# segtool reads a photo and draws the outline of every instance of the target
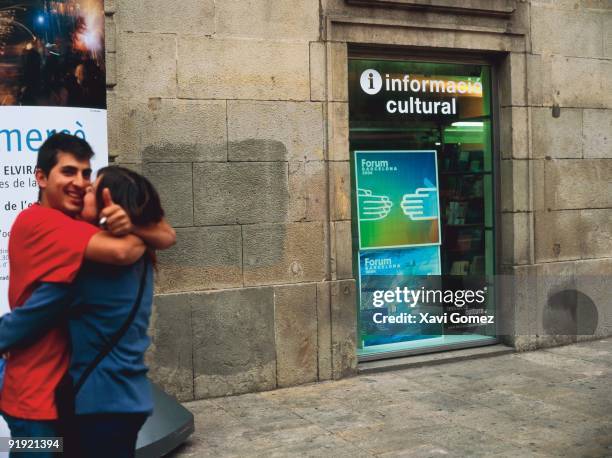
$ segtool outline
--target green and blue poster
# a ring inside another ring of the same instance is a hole
[[[437,163],[435,150],[418,151],[355,151],[355,178],[356,182],[359,238],[359,250],[437,245],[441,244]]]
[[[432,245],[420,247],[364,251],[359,254],[360,302],[359,319],[361,346],[368,346],[410,341],[442,336],[442,324],[400,322],[402,317],[409,313],[416,316],[421,312],[427,312],[437,316],[443,309],[436,304],[431,304],[418,300],[414,302],[393,299],[389,301],[382,301],[380,292],[435,290],[440,288],[441,263],[439,246]],[[395,322],[389,323],[384,317],[396,317]]]

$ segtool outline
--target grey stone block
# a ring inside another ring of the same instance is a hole
[[[580,213],[581,217],[581,231],[575,235],[581,242],[581,250],[583,258],[597,258],[612,257],[612,209],[608,208],[604,209],[582,210]]]
[[[330,195],[331,221],[346,220],[351,220],[351,187],[350,166],[348,161],[346,162],[329,162]]]
[[[245,285],[258,285],[321,281],[325,274],[323,223],[319,222],[304,223],[268,224],[243,226],[244,250],[244,277]]]
[[[140,174],[143,174],[143,167],[142,163],[127,163],[129,162],[116,161],[115,163],[118,165],[126,168]]]
[[[571,160],[554,160],[545,162],[545,176],[546,202],[547,208],[556,209],[569,209],[602,208],[612,207],[612,194],[609,189],[612,175],[612,160],[606,159],[593,159]]]
[[[537,54],[558,54],[566,56],[593,57],[603,57],[603,44],[601,38],[603,32],[601,14],[582,10],[561,10],[536,6],[531,8],[531,29],[532,53]]]
[[[518,266],[510,268],[508,274],[500,275],[498,285],[500,291],[499,298],[501,303],[497,307],[498,311],[497,316],[498,335],[506,337],[512,336],[514,337],[535,335],[536,331],[535,324],[537,320],[536,315],[536,310],[534,306],[537,297],[536,284],[537,286],[536,269],[534,266]]]
[[[279,162],[261,163],[234,162],[236,163],[197,163],[193,165],[194,173],[194,199],[195,223],[199,225],[242,224],[285,221],[288,214],[289,199],[288,182],[288,167],[286,163]]]
[[[612,15],[607,14],[603,19],[604,41],[604,55],[608,58],[612,58]]]
[[[537,299],[536,303],[537,313],[537,325],[536,334],[541,337],[538,341],[538,347],[568,343],[575,340],[575,331],[572,326],[572,311],[558,303],[556,294],[564,291],[576,289],[576,263],[572,261],[564,262],[545,263],[537,266]]]
[[[109,88],[116,86],[117,82],[116,58],[116,54],[107,52],[105,56],[106,78],[106,87]]]
[[[172,98],[177,96],[176,39],[174,35],[150,33],[127,33],[123,32],[118,34],[117,47],[117,89],[124,96],[128,96],[144,101],[150,97],[159,97]]]
[[[586,296],[586,301],[592,301],[596,309],[597,323],[594,333],[597,336],[607,336],[612,335],[612,298],[610,294],[610,279],[612,275],[612,259],[606,259],[581,261],[576,264],[576,286],[578,291]]]
[[[321,103],[303,102],[268,102],[246,101],[228,101],[228,112],[229,161],[307,161],[323,159],[323,113]]]
[[[529,196],[529,168],[532,161],[522,160],[501,160],[501,203],[502,211],[516,212],[523,211],[529,211],[531,207]]]
[[[338,221],[330,223],[332,232],[332,249],[331,247],[332,257],[331,261],[332,267],[332,279],[347,279],[354,278],[353,271],[353,265],[352,230],[350,221]]]
[[[185,295],[165,295],[155,297],[150,326],[151,345],[147,354],[147,362],[150,367],[149,375],[152,380],[162,386],[166,392],[175,396],[181,401],[194,400],[193,385],[192,334],[191,307],[187,302]]]
[[[583,138],[583,150],[585,158],[603,158],[612,159],[612,110],[597,110],[585,109],[583,113],[583,124],[582,128]]]
[[[385,27],[375,23],[355,22],[354,18],[343,18],[335,16],[331,30],[328,34],[328,39],[342,43],[364,43],[420,47],[425,48],[445,48],[475,50],[484,51],[525,52],[526,45],[524,36],[498,33],[500,29],[482,33],[475,33],[471,30],[462,30],[458,27],[454,27],[453,30],[443,29],[439,27],[431,28],[423,27],[424,20],[419,22],[412,20],[408,21],[408,26],[401,29],[403,33],[397,33],[397,27]],[[391,21],[397,24],[396,18],[392,16]]]
[[[555,158],[581,158],[583,149],[582,146],[582,125],[583,121],[582,110],[576,109],[562,108],[560,118],[553,118],[551,108],[531,108],[532,121],[533,157],[538,158],[550,157]]]
[[[106,15],[114,15],[116,11],[116,0],[104,0],[104,11]]]
[[[177,227],[193,226],[193,197],[192,174],[192,163],[148,163],[143,165],[143,170],[144,174],[152,183],[156,188],[159,193],[166,216],[170,224]]]
[[[501,220],[501,245],[502,249],[501,258],[503,264],[512,265],[528,264],[530,261],[530,245],[532,226],[532,213],[502,213]]]
[[[574,11],[580,8],[585,10],[594,9],[605,9],[608,5],[608,0],[532,0],[532,4],[536,6],[553,8],[557,9]]]
[[[503,159],[524,159],[528,158],[529,152],[529,134],[527,108],[523,107],[505,107],[500,110],[500,147]]]
[[[331,282],[331,312],[332,356],[332,373],[334,380],[352,375],[356,372],[357,364],[356,347],[357,349],[357,318],[356,285],[354,280],[343,280],[341,281]]]
[[[148,108],[144,114],[146,121],[142,126],[143,162],[188,162],[223,161],[227,160],[226,101],[203,101],[151,99],[148,104]]]
[[[533,188],[533,205],[535,211],[542,211],[547,210],[545,194],[546,194],[545,183],[545,172],[546,160],[532,160],[531,164],[533,176],[532,178]]]
[[[553,102],[552,91],[552,56],[548,55],[540,55],[526,54],[527,78],[527,101],[530,106],[552,106]]]
[[[141,162],[141,130],[143,126],[144,113],[146,112],[146,106],[143,102],[119,97],[115,91],[107,91],[107,103],[108,133],[109,141],[108,145],[110,154],[119,156],[119,160],[123,162]]]
[[[608,60],[552,56],[551,87],[556,101],[562,106],[590,108],[612,108],[612,63]]]
[[[249,288],[236,290],[194,294],[188,295],[192,310],[194,357],[194,393],[196,399],[237,394],[256,391],[269,390],[276,387],[276,360],[274,334],[274,295],[273,288]]]
[[[500,74],[500,102],[502,106],[526,106],[526,89],[525,82],[526,62],[526,54],[514,52],[510,52],[502,63]]]
[[[326,100],[326,47],[324,42],[310,42],[310,101],[322,101]]]
[[[318,350],[317,341],[317,289],[316,284],[307,284],[303,285],[295,285],[279,286],[274,288],[274,302],[277,368],[277,383],[279,388],[317,381],[318,376],[317,361]]]
[[[329,92],[326,97],[328,101],[348,102],[348,54],[346,42],[342,43],[339,39],[338,42],[326,42],[327,54],[327,77]]]
[[[281,2],[270,3],[266,0],[251,0],[247,7],[242,0],[225,0],[216,4],[216,35],[223,37],[235,37],[274,40],[311,41],[318,39],[319,33],[319,4],[315,2],[305,2],[301,0],[285,0]]]
[[[288,217],[289,221],[323,221],[327,220],[327,203],[326,170],[327,164],[321,160],[314,162],[289,162],[289,212]]]
[[[521,352],[532,351],[537,349],[536,335],[518,335],[514,337],[513,346],[517,352]]]
[[[333,102],[328,104],[328,156],[330,161],[349,161],[349,114],[348,103]]]
[[[330,283],[328,282],[317,283],[317,288],[316,292],[317,296],[318,347],[318,378],[320,381],[332,379],[331,320]]]
[[[115,16],[113,15],[111,16],[106,16],[104,23],[105,28],[104,43],[106,53],[116,53],[116,27]]]
[[[310,99],[309,69],[309,47],[308,43],[216,39],[192,36],[178,36],[178,93],[181,98],[226,99],[292,100],[303,101]]]
[[[576,259],[580,259],[582,251],[581,242],[583,235],[581,229],[582,225],[580,211],[573,210],[563,211],[544,211],[535,212],[535,250],[536,262],[550,262]]]
[[[215,0],[183,0],[180,4],[180,11],[167,12],[168,4],[162,0],[116,0],[118,4],[117,20],[121,31],[169,33],[187,33],[197,35],[208,35],[215,33]]]
[[[177,228],[177,242],[175,246],[169,249],[158,253],[159,261],[159,272],[157,285],[160,292],[168,292],[237,287],[242,285],[242,234],[239,226],[217,226],[213,227]]]

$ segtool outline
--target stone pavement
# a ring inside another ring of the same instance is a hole
[[[374,456],[407,457],[453,456],[546,457],[550,456],[589,457],[612,456],[612,338],[551,349],[382,373],[267,392],[192,402],[184,404],[195,414],[196,432],[172,457],[251,457],[370,457]]]

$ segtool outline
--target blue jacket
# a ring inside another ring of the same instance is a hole
[[[0,318],[0,352],[17,345],[21,346],[33,341],[51,327],[61,325],[68,317],[72,349],[70,373],[74,381],[78,380],[85,369],[125,321],[135,302],[145,261],[142,260],[130,266],[120,267],[85,262],[73,284],[42,283],[34,292],[25,304]],[[151,413],[153,409],[151,387],[146,375],[148,369],[144,363],[144,354],[150,342],[147,332],[153,296],[153,269],[149,265],[142,301],[132,324],[114,348],[98,365],[81,388],[76,398],[76,414],[111,413]]]

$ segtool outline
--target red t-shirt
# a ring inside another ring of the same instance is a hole
[[[9,302],[11,309],[21,306],[41,282],[69,283],[74,279],[82,263],[87,245],[92,237],[99,229],[87,223],[75,220],[57,210],[38,205],[34,205],[19,214],[12,227],[9,242],[10,277],[9,282]],[[3,388],[0,400],[0,410],[13,417],[35,420],[52,420],[58,418],[54,400],[54,390],[69,365],[68,337],[65,328],[53,328],[32,346],[11,351],[6,363]]]

